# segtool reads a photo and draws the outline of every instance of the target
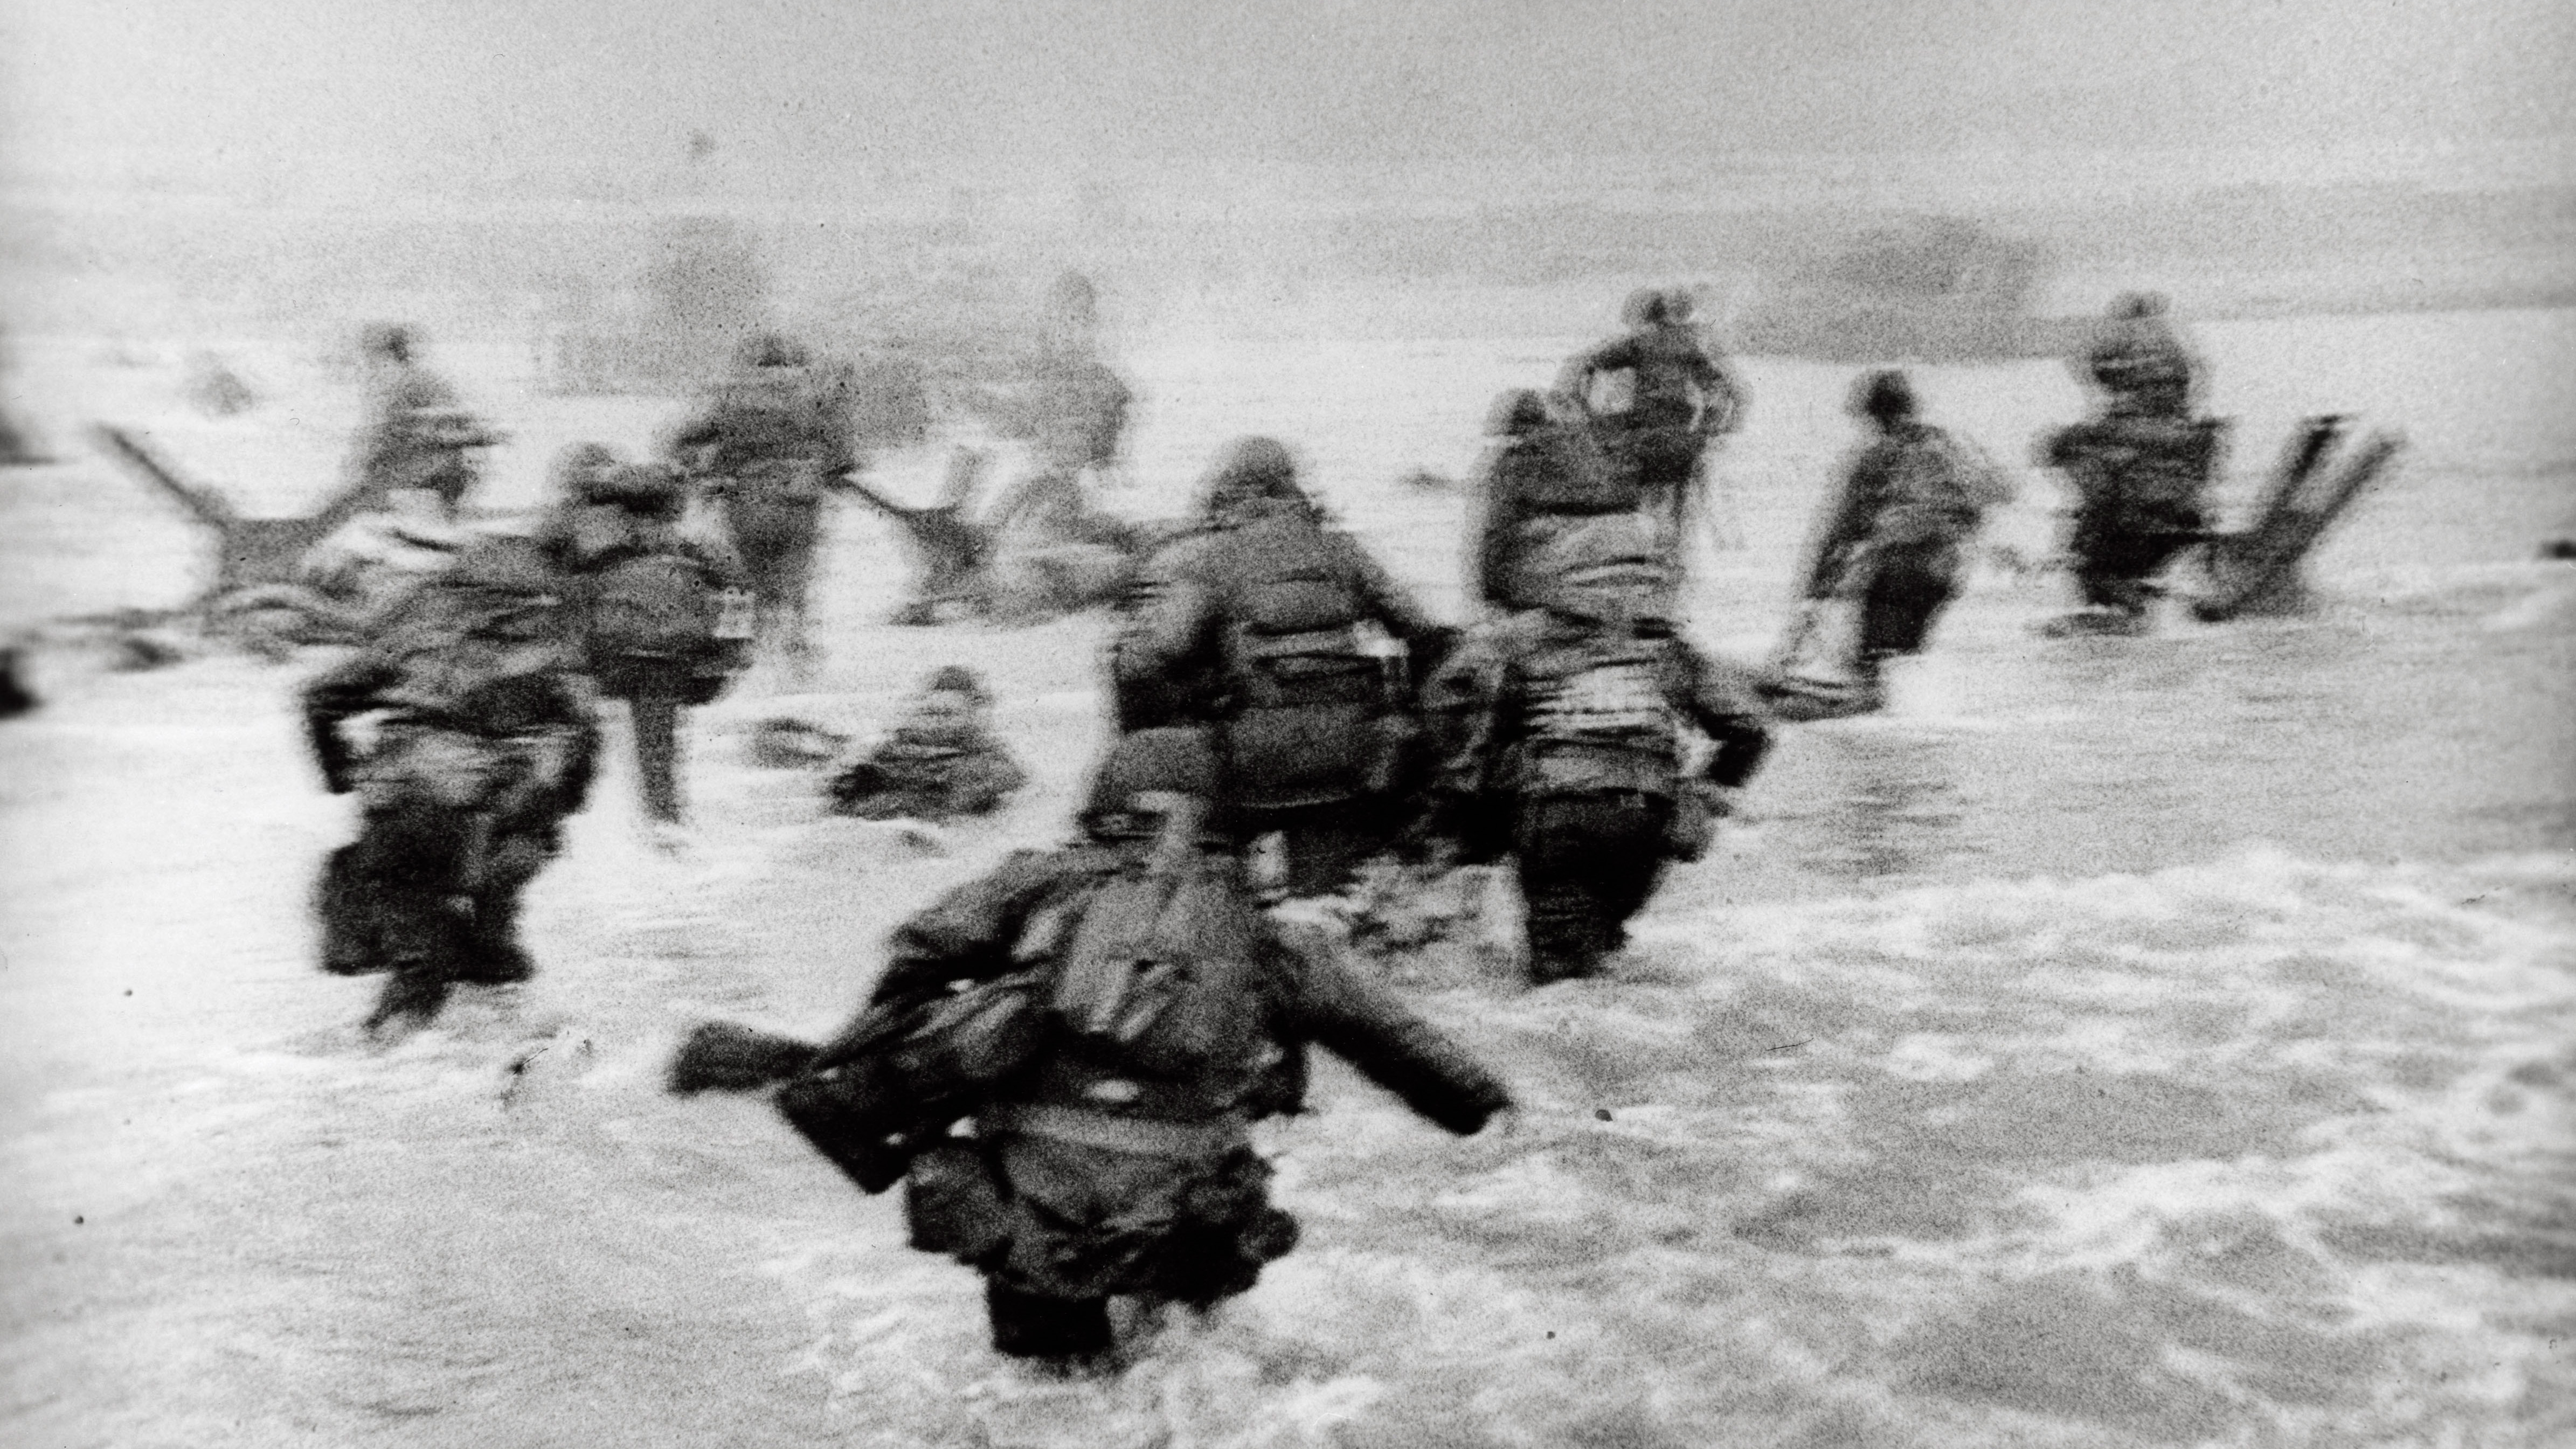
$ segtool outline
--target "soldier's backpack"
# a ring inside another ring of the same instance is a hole
[[[607,566],[596,578],[588,599],[587,640],[593,660],[652,660],[693,661],[715,650],[725,607],[721,591],[705,562],[675,548],[638,552]]]
[[[1211,1093],[1210,1107],[1230,1107],[1262,1065],[1266,1037],[1260,981],[1264,917],[1235,877],[1212,866],[1195,843],[1198,815],[1186,810],[1167,818],[1161,839],[1149,860],[1113,875],[1084,902],[1059,952],[1051,1002],[1055,1021],[1073,1036],[1107,1046],[1120,1064],[1154,1076],[1203,1086]]]
[[[1941,429],[1916,425],[1894,438],[1887,472],[1885,503],[1873,531],[1873,541],[1887,545],[1960,540],[1973,533],[1985,510],[2005,500],[2009,495],[1994,467],[1972,449]]]
[[[1642,495],[1633,469],[1618,466],[1588,423],[1551,421],[1521,436],[1499,459],[1497,481],[1522,512],[1555,515],[1584,515],[1632,511],[1641,505]]]
[[[1389,720],[1387,670],[1362,637],[1367,614],[1356,584],[1319,523],[1301,513],[1283,509],[1238,530],[1225,556],[1223,670],[1229,702],[1218,737],[1237,805],[1259,810],[1352,800],[1388,788],[1399,742]]]

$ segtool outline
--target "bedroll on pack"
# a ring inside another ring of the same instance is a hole
[[[1254,1069],[1261,1060],[1263,1028],[1258,988],[1260,923],[1257,906],[1230,877],[1205,867],[1196,853],[1194,817],[1167,817],[1163,844],[1147,867],[1114,877],[1091,897],[1074,929],[1052,992],[1053,1015],[1071,1033],[1116,1044],[1120,1057],[1140,1071],[1181,1078]]]
[[[712,652],[722,635],[724,600],[704,564],[680,552],[649,553],[618,562],[600,575],[589,599],[587,638],[593,660],[644,659],[690,660]]]
[[[1533,595],[1553,610],[1579,618],[1632,625],[1673,623],[1679,611],[1677,577],[1653,522],[1637,514],[1611,514],[1588,518],[1559,520],[1538,532],[1531,545],[1529,571]]]
[[[1642,504],[1635,468],[1621,466],[1602,445],[1592,427],[1580,422],[1551,422],[1523,436],[1503,455],[1499,465],[1508,490],[1527,510],[1541,513],[1582,515],[1633,511]]]

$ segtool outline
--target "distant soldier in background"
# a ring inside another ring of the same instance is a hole
[[[682,528],[687,486],[673,469],[660,464],[620,465],[593,445],[577,445],[561,463],[573,493],[547,518],[537,543],[569,576],[577,598],[584,663],[604,697],[626,700],[635,741],[638,777],[645,814],[663,844],[673,844],[685,813],[681,789],[682,709],[712,702],[748,660],[750,623],[740,567],[721,543],[689,536]]]
[[[870,819],[910,818],[936,822],[993,812],[1026,781],[1026,774],[992,733],[990,693],[972,670],[951,664],[933,672],[903,719],[863,758],[839,770],[828,785],[836,813]]]
[[[2158,575],[2179,553],[2209,538],[2205,493],[2220,466],[2224,423],[2192,415],[2196,368],[2166,318],[2163,299],[2153,294],[2127,294],[2114,303],[2108,325],[2087,351],[2084,370],[2104,393],[2097,417],[2048,436],[2039,449],[2040,462],[2065,472],[2077,496],[2069,547],[2085,611],[2051,627],[2055,629],[2133,634],[2147,628]]]
[[[708,490],[718,501],[756,604],[755,638],[764,646],[781,645],[800,666],[812,653],[807,631],[809,593],[826,491],[855,465],[845,428],[829,402],[837,394],[812,375],[805,350],[776,335],[764,334],[743,344],[735,374],[718,388],[708,407],[673,434],[668,450],[688,474],[708,480]]]
[[[1034,361],[1029,406],[1032,437],[1042,469],[1106,483],[1115,475],[1133,402],[1132,390],[1099,356],[1099,323],[1097,290],[1083,273],[1068,271],[1051,290],[1044,327]]]
[[[1253,436],[1228,445],[1207,485],[1201,511],[1207,525],[1151,558],[1139,602],[1112,645],[1112,674],[1122,722],[1210,724],[1227,769],[1231,800],[1253,833],[1280,831],[1285,889],[1298,895],[1333,890],[1399,829],[1418,760],[1411,710],[1415,674],[1428,669],[1454,640],[1353,537],[1332,526],[1299,485],[1292,456],[1275,440]]]
[[[422,490],[433,496],[442,515],[452,518],[479,478],[474,452],[501,440],[462,410],[452,386],[418,360],[418,338],[403,324],[371,324],[361,333],[360,350],[369,371],[368,415],[361,434],[358,469],[371,490],[379,497],[404,490]]]
[[[469,546],[446,573],[414,592],[356,655],[311,680],[301,693],[308,734],[326,786],[335,794],[357,792],[365,808],[359,839],[328,856],[316,900],[323,927],[323,968],[336,974],[391,973],[367,1028],[428,1023],[458,983],[507,984],[527,980],[534,968],[517,935],[520,891],[559,847],[560,822],[584,803],[595,764],[596,728],[561,627],[562,581],[527,540],[487,539]],[[350,719],[377,715],[373,746],[363,750],[342,732]]]
[[[1589,976],[1626,942],[1626,925],[1651,896],[1668,858],[1699,859],[1731,792],[1749,778],[1769,746],[1765,715],[1742,672],[1704,657],[1675,633],[1674,596],[1678,578],[1649,519],[1612,513],[1590,520],[1549,543],[1546,605],[1468,635],[1425,689],[1440,754],[1426,830],[1449,840],[1470,863],[1513,855],[1525,903],[1530,977],[1538,983]],[[1697,779],[1684,780],[1684,722],[1697,726],[1715,745]]]
[[[1853,411],[1868,421],[1876,434],[1847,466],[1842,486],[1825,511],[1810,553],[1805,592],[1811,611],[1836,595],[1859,601],[1859,624],[1849,666],[1857,678],[1863,711],[1883,703],[1882,666],[1887,659],[1919,653],[1937,616],[1958,591],[1966,550],[1988,510],[2009,501],[2012,491],[1999,472],[1967,441],[1919,420],[1917,398],[1903,372],[1883,371],[1867,375],[1853,392]]]
[[[1682,525],[1688,513],[1702,505],[1696,494],[1703,454],[1712,441],[1740,426],[1745,394],[1693,321],[1689,294],[1678,290],[1640,289],[1622,308],[1629,332],[1568,360],[1558,389],[1592,420],[1606,450],[1633,474],[1650,513],[1666,528],[1668,544],[1678,559]],[[1625,380],[1625,407],[1603,409],[1594,392],[1599,381],[1614,376]]]

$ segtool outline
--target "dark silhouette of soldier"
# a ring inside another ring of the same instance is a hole
[[[563,581],[532,543],[490,538],[468,547],[445,574],[414,591],[355,656],[315,677],[301,692],[310,740],[328,789],[360,795],[364,811],[359,839],[328,856],[318,896],[325,969],[338,974],[391,973],[367,1024],[370,1029],[432,1020],[456,983],[506,984],[526,980],[534,969],[517,935],[520,892],[558,848],[560,822],[585,801],[595,762],[596,728],[562,625]],[[347,721],[370,713],[379,719],[372,747],[363,751],[342,732]]]

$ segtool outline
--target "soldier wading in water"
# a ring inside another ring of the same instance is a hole
[[[359,653],[308,682],[301,694],[309,735],[327,789],[359,795],[364,809],[359,839],[327,857],[318,895],[324,969],[337,974],[391,973],[367,1028],[424,1024],[436,1016],[455,983],[506,984],[528,980],[534,966],[516,935],[520,892],[558,848],[561,821],[584,803],[594,767],[597,737],[585,691],[559,627],[561,584],[532,543],[495,537],[470,545],[451,568],[406,600]],[[362,714],[376,716],[373,746],[362,751],[343,732]]]
[[[912,1247],[949,1256],[983,1274],[994,1348],[1055,1373],[1099,1371],[1117,1364],[1112,1298],[1204,1308],[1252,1289],[1263,1266],[1294,1247],[1296,1222],[1268,1202],[1269,1165],[1250,1145],[1251,1121],[1302,1109],[1309,1045],[1330,1050],[1442,1128],[1471,1135],[1511,1102],[1500,1080],[1323,944],[1286,941],[1243,883],[1238,840],[1223,817],[1216,756],[1202,731],[1165,728],[1121,737],[1096,771],[1077,841],[1050,851],[1022,851],[902,925],[866,1008],[821,1050],[768,1037],[767,1076],[793,1076],[777,1099],[787,1118],[864,1190],[879,1193],[904,1177]],[[707,1073],[703,1028],[673,1067],[674,1089],[755,1085],[761,1070]]]

